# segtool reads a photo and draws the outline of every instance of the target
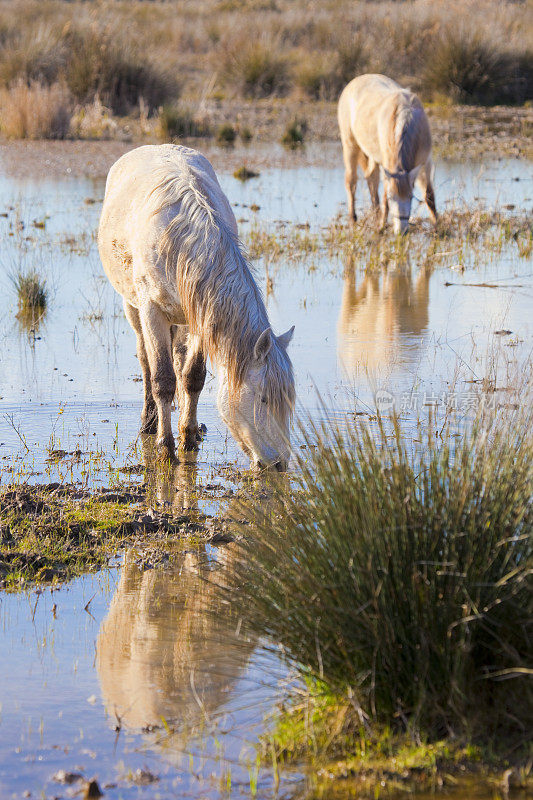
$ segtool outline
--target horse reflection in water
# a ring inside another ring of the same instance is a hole
[[[158,504],[179,513],[181,511],[198,511],[197,464],[199,455],[198,451],[184,451],[178,464],[161,465],[158,461],[158,455],[154,437],[146,434],[141,434],[140,438],[143,460],[146,470],[146,487],[149,499],[156,499]]]
[[[104,702],[112,723],[118,718],[123,728],[137,731],[162,727],[164,719],[176,732],[169,735],[151,732],[155,744],[163,735],[165,751],[180,752],[188,735],[202,728],[229,699],[231,690],[245,671],[255,643],[240,632],[239,616],[233,613],[220,591],[225,570],[231,566],[231,548],[219,549],[216,566],[208,558],[204,547],[199,546],[193,553],[189,549],[174,557],[172,569],[140,569],[135,563],[133,550],[126,556],[119,583],[97,639],[97,666]],[[168,473],[160,473],[156,490],[160,501],[170,503],[176,510],[185,508],[193,511],[196,507],[195,485],[196,479],[195,454],[190,453],[190,462],[183,461]]]
[[[399,265],[393,270],[366,272],[357,287],[355,269],[353,262],[345,270],[343,291],[338,324],[338,347],[339,359],[349,377],[356,377],[366,372],[371,375],[385,374],[398,362],[402,340],[406,335],[413,335],[413,344],[418,347],[428,323],[430,269],[422,268],[414,281],[408,264]]]

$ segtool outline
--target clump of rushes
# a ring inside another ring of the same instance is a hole
[[[236,138],[236,131],[234,127],[229,123],[225,123],[220,125],[216,133],[216,141],[220,144],[226,145],[230,145],[234,143]]]
[[[495,48],[493,43],[484,40],[476,33],[449,28],[434,44],[427,62],[423,78],[424,86],[429,92],[441,93],[456,101],[485,104],[523,101],[523,91],[527,84],[526,69],[521,76],[518,59]]]
[[[138,105],[141,97],[151,110],[179,95],[179,88],[172,76],[161,70],[159,64],[150,62],[146,56],[146,52],[142,52],[132,44],[128,38],[106,32],[96,27],[80,26],[70,30],[65,38],[66,58],[65,78],[70,91],[79,102],[86,103],[91,102],[97,97],[116,114],[126,114]]]
[[[240,127],[239,134],[240,138],[243,143],[247,143],[250,142],[253,137],[252,131],[251,131],[249,127],[245,126],[241,128]]]
[[[307,130],[307,123],[303,120],[294,119],[287,127],[282,137],[281,142],[291,149],[294,149],[302,145],[303,146],[305,134]]]
[[[222,59],[221,73],[224,81],[235,86],[245,97],[255,99],[285,94],[289,85],[289,79],[286,59],[278,54],[276,44],[272,42],[265,43],[239,38],[232,42],[225,44]]]
[[[160,108],[158,118],[158,135],[161,140],[166,141],[187,137],[207,137],[211,135],[210,128],[206,123],[195,118],[191,111],[183,107],[169,105],[165,105]]]
[[[41,277],[34,269],[26,272],[19,272],[11,278],[17,294],[18,304],[18,316],[22,319],[30,319],[35,320],[43,315],[46,310],[48,302],[48,291],[45,278]]]
[[[329,420],[317,427],[307,421],[293,487],[278,490],[267,508],[252,502],[242,512],[252,522],[250,532],[235,545],[237,553],[230,588],[254,630],[267,636],[274,649],[280,650],[327,706],[328,728],[321,732],[302,725],[302,737],[314,736],[333,750],[342,738],[344,751],[354,751],[358,737],[383,727],[427,741],[457,737],[470,744],[489,740],[497,747],[518,747],[527,740],[533,702],[531,675],[531,623],[533,609],[530,580],[533,551],[533,407],[531,403],[503,418],[485,409],[458,434],[451,427],[435,437],[435,425],[420,423],[417,437],[409,441],[395,418],[389,425],[379,418],[373,431],[357,421],[342,429]]]
[[[259,176],[260,173],[249,169],[244,165],[241,166],[233,172],[235,178],[243,182]]]

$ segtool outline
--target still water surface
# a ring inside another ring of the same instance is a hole
[[[257,781],[260,798],[275,794],[271,774],[257,772],[255,744],[288,676],[279,660],[241,633],[239,623],[225,607],[217,617],[203,613],[211,601],[209,585],[201,576],[221,560],[215,548],[182,553],[174,570],[139,571],[132,553],[109,571],[77,580],[59,590],[0,597],[0,798],[21,797],[27,789],[35,797],[69,796],[72,789],[53,782],[52,777],[60,768],[97,777],[109,797],[249,797]],[[0,261],[0,449],[4,483],[13,475],[39,483],[60,478],[106,484],[116,476],[116,468],[141,459],[136,439],[142,400],[133,334],[124,319],[120,302],[103,278],[94,237],[103,193],[103,181],[72,179],[36,181],[4,179],[0,193],[0,233],[3,245]],[[316,389],[327,399],[333,415],[372,409],[376,388],[390,392],[398,406],[406,397],[422,406],[445,390],[458,363],[464,380],[456,386],[457,402],[469,403],[470,379],[482,377],[482,353],[500,341],[510,365],[532,349],[533,261],[519,256],[512,241],[500,251],[473,255],[464,274],[448,267],[428,270],[414,257],[407,263],[369,274],[318,253],[287,262],[257,263],[259,279],[264,287],[267,269],[274,285],[267,306],[276,333],[297,325],[291,349],[300,405],[317,414]],[[307,167],[291,170],[270,169],[245,185],[223,172],[219,179],[234,206],[243,237],[257,223],[275,232],[281,225],[310,223],[311,231],[327,224],[344,206],[343,170]],[[489,208],[510,205],[530,213],[533,206],[533,174],[517,161],[485,165],[438,164],[436,186],[439,205],[483,202]],[[209,430],[197,457],[177,470],[174,486],[160,487],[160,496],[177,508],[196,505],[195,482],[205,484],[227,464],[245,468],[246,461],[218,419],[215,406],[216,379],[210,374],[199,404],[199,418]],[[32,335],[16,320],[16,297],[8,275],[20,268],[38,267],[47,278],[50,294],[49,310]],[[83,459],[51,465],[46,461],[49,447],[84,451]],[[290,797],[303,790],[297,774],[281,783],[278,796]],[[158,780],[142,787],[136,770],[147,769]],[[366,186],[359,185],[359,207],[367,205]],[[474,287],[467,283],[503,284],[501,289]],[[495,331],[510,330],[503,340]]]

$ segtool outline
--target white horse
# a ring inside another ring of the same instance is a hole
[[[295,328],[276,338],[271,329],[263,300],[239,244],[235,217],[208,160],[196,151],[178,145],[142,146],[122,156],[113,166],[108,175],[98,237],[100,256],[109,280],[123,298],[125,313],[137,336],[137,351],[144,379],[143,433],[157,433],[157,448],[162,459],[176,460],[171,424],[171,403],[178,388],[180,444],[187,450],[198,446],[197,402],[205,380],[207,355],[211,357],[219,369],[220,386],[217,401],[221,416],[255,468],[275,465],[280,470],[286,469],[290,453],[289,423],[295,400],[294,377],[287,349]]]
[[[378,74],[365,74],[354,79],[345,87],[339,99],[338,116],[345,167],[345,181],[350,219],[357,220],[354,206],[358,163],[367,181],[374,210],[379,211],[378,187],[381,167],[383,182],[383,196],[381,210],[380,229],[384,229],[390,208],[396,233],[404,233],[408,227],[415,180],[419,184],[434,224],[437,218],[432,180],[431,137],[429,122],[418,97],[389,78]]]

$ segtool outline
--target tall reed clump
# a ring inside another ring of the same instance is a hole
[[[178,90],[176,83],[171,77],[148,60],[146,56],[115,31],[114,34],[91,27],[71,30],[66,38],[68,53],[65,70],[65,79],[74,97],[81,103],[92,102],[97,96],[117,114],[125,114],[137,106],[141,97],[151,110],[177,96]]]
[[[455,101],[484,104],[522,102],[531,95],[533,87],[533,57],[531,53],[524,52],[520,53],[505,51],[501,45],[483,38],[478,32],[452,28],[448,28],[436,39],[426,57],[422,81],[425,91],[444,94]]]
[[[254,99],[286,94],[290,86],[289,75],[286,58],[282,55],[274,42],[258,41],[248,37],[226,43],[222,52],[221,74],[223,82],[236,88],[243,96]]]
[[[48,86],[35,82],[28,84],[22,80],[18,80],[11,87],[0,89],[0,129],[7,138],[50,139],[61,139],[66,137],[69,132],[72,110],[72,100],[67,88],[62,84],[58,83]]]
[[[524,740],[531,729],[532,700],[531,672],[533,607],[530,580],[533,550],[533,411],[532,405],[500,419],[497,413],[481,413],[457,436],[451,429],[435,437],[435,425],[420,426],[417,444],[409,444],[397,419],[389,430],[380,419],[373,434],[366,425],[353,422],[346,431],[330,422],[306,428],[294,488],[279,490],[266,510],[251,502],[245,513],[253,525],[237,545],[238,556],[231,580],[232,593],[253,629],[265,636],[333,708],[331,729],[322,733],[332,748],[341,734],[354,744],[362,729],[375,730],[382,726],[434,740],[447,736],[463,737],[469,742],[493,737],[500,743],[508,736]]]
[[[163,141],[171,141],[182,138],[191,137],[208,137],[211,133],[209,125],[204,121],[195,116],[193,112],[184,106],[170,105],[164,105],[159,109],[157,130],[159,138]]]

